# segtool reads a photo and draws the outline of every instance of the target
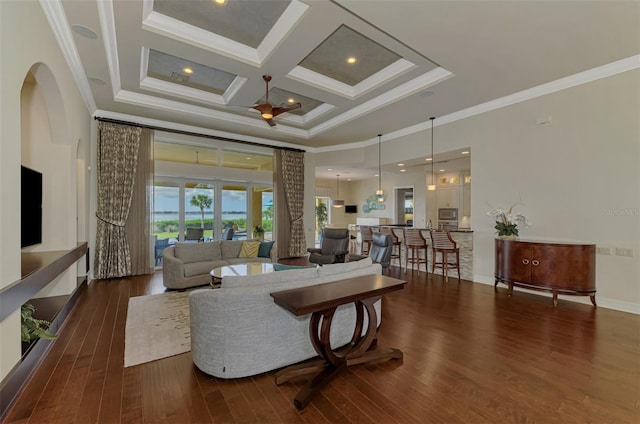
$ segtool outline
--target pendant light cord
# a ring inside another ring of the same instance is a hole
[[[435,162],[434,155],[434,123],[435,117],[430,117],[431,123],[431,153],[431,176],[432,184],[435,185],[434,170],[434,160]]]

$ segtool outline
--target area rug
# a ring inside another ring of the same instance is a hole
[[[128,367],[156,360],[190,351],[189,292],[177,292],[135,297],[129,299],[128,309],[125,332],[125,347],[124,366]]]

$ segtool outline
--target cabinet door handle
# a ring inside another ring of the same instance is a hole
[[[532,265],[537,266],[539,265],[539,261],[537,260],[533,260],[532,263]]]
[[[522,263],[525,265],[528,265],[529,264],[529,260],[527,259],[523,259]]]

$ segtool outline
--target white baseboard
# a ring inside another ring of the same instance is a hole
[[[610,309],[640,315],[640,304],[607,298],[596,295],[596,300],[598,307]],[[559,299],[580,303],[591,305],[589,298],[585,296],[573,296],[560,294]],[[473,281],[477,283],[491,285],[495,285],[495,278],[491,276],[474,275]],[[526,289],[517,287],[516,290],[532,294],[551,298],[552,294],[551,293]]]

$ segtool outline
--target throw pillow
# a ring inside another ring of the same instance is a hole
[[[257,257],[258,255],[258,251],[260,246],[260,242],[242,242],[240,252],[238,257],[244,258],[253,257]]]
[[[272,247],[274,243],[274,241],[264,241],[260,243],[260,244],[258,252],[258,257],[262,257],[269,258]]]
[[[295,269],[315,268],[318,266],[316,265],[311,265],[299,266],[280,264],[273,264],[273,267],[274,271],[292,270]]]

